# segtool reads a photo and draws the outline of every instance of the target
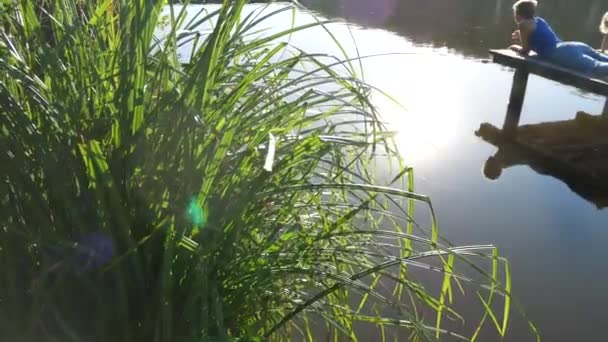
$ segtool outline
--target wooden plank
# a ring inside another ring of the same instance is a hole
[[[587,75],[567,69],[531,56],[525,57],[509,49],[502,49],[498,50],[489,50],[494,62],[500,64],[518,69],[523,69],[530,73],[536,74],[543,77],[568,85],[600,95],[608,96],[608,83],[600,79],[592,78]]]
[[[526,92],[529,73],[525,69],[519,68],[514,72],[512,87],[508,106],[503,127],[503,131],[510,136],[515,136],[516,134],[520,119]]]

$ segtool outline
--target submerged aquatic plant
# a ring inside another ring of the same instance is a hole
[[[508,264],[492,246],[453,247],[440,239],[429,199],[413,191],[413,170],[404,167],[369,97],[370,89],[358,76],[353,61],[343,56],[305,53],[289,44],[289,35],[328,24],[322,20],[272,33],[259,32],[259,27],[273,16],[296,12],[292,6],[267,7],[244,13],[245,0],[227,1],[189,16],[183,6],[166,6],[164,1],[129,0],[57,1],[16,0],[1,6],[0,59],[0,270],[0,339],[80,341],[92,340],[135,341],[284,340],[297,335],[313,341],[315,335],[356,340],[362,330],[374,328],[383,339],[403,332],[413,340],[434,340],[446,335],[461,339],[472,325],[474,340],[487,324],[506,334],[512,300]],[[84,250],[84,263],[77,273],[55,267],[57,259],[48,261],[46,246],[73,244],[76,240]],[[465,325],[452,303],[455,290],[477,292],[481,300],[479,324]],[[391,161],[397,177],[379,185],[373,171],[379,155]],[[427,229],[413,221],[415,203],[425,205],[431,217]],[[186,64],[179,58],[184,46],[190,46]],[[487,273],[475,259],[486,260]]]

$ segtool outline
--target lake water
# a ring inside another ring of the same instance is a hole
[[[399,131],[398,139],[406,161],[416,168],[418,191],[430,195],[436,207],[443,235],[456,244],[494,243],[511,262],[515,294],[524,303],[527,312],[539,329],[545,341],[608,341],[608,331],[601,325],[608,317],[605,309],[607,305],[608,213],[574,193],[562,181],[538,174],[526,166],[509,167],[497,181],[489,181],[483,176],[482,165],[496,150],[473,134],[481,122],[490,122],[499,127],[503,121],[512,79],[512,70],[483,61],[488,58],[487,49],[508,46],[514,26],[510,9],[513,0],[306,0],[304,4],[325,16],[340,18],[354,25],[353,33],[361,55],[391,52],[413,52],[417,54],[375,58],[365,63],[365,78],[401,101],[408,110],[405,114],[386,105],[384,113],[393,128]],[[532,75],[522,117],[522,124],[573,118],[577,111],[600,113],[603,99]],[[601,16],[608,8],[608,1],[574,0],[543,0],[538,12],[550,21],[563,39],[585,41],[598,47],[601,38],[597,31]],[[525,341],[531,338],[523,324],[514,322],[510,329],[509,341]],[[312,39],[306,46],[322,48]]]
[[[574,193],[561,181],[537,173],[527,166],[516,166],[506,169],[497,181],[489,181],[483,176],[482,165],[497,150],[475,136],[474,132],[483,121],[499,126],[503,121],[511,85],[513,70],[488,62],[488,49],[508,46],[514,26],[510,8],[513,2],[505,0],[304,0],[304,4],[321,16],[341,19],[349,24],[332,25],[332,30],[351,55],[358,50],[362,56],[391,53],[401,54],[364,59],[363,65],[365,80],[388,93],[405,106],[405,111],[386,99],[374,99],[390,128],[398,132],[397,140],[406,162],[415,167],[417,191],[431,196],[437,213],[442,234],[455,244],[495,244],[512,265],[513,291],[541,332],[544,341],[608,341],[608,332],[600,325],[607,319],[608,294],[606,290],[608,249],[608,213]],[[531,123],[573,118],[577,111],[600,113],[604,99],[531,75],[521,123]],[[601,38],[597,31],[600,18],[608,8],[608,1],[575,0],[542,0],[540,14],[549,20],[562,38],[581,40],[598,46]],[[317,29],[295,37],[292,43],[310,52],[340,53],[329,38]],[[531,341],[526,325],[516,319],[511,326],[508,341]],[[271,25],[281,27],[290,23],[290,16]]]

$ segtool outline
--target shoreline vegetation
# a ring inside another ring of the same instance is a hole
[[[386,340],[398,335],[411,340],[478,340],[482,336],[506,336],[513,305],[509,265],[492,245],[455,247],[441,239],[430,199],[414,191],[414,171],[404,165],[370,98],[370,87],[358,75],[356,57],[306,53],[289,44],[289,35],[329,24],[321,19],[303,26],[288,25],[282,32],[264,35],[258,30],[265,21],[280,14],[297,15],[297,5],[270,5],[246,12],[246,0],[226,1],[216,9],[187,16],[187,6],[171,6],[162,1],[127,0],[63,1],[14,0],[0,3],[0,164],[3,170],[0,190],[0,339],[32,341],[280,341],[292,339],[314,340],[316,335],[338,340],[356,340],[364,330]],[[373,172],[379,157],[388,159],[396,177],[380,185]],[[479,315],[463,318],[454,304],[459,297],[478,304]],[[186,65],[180,61],[178,49],[189,43],[195,46]],[[415,222],[425,212],[430,216],[428,227]],[[161,24],[166,32],[162,38],[155,34]]]

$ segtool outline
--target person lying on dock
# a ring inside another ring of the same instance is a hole
[[[608,48],[608,12],[606,12],[603,16],[601,20],[599,30],[603,37],[600,49],[601,52],[605,52]]]
[[[517,41],[522,45],[513,45],[509,48],[525,56],[529,55],[531,51],[535,52],[538,57],[542,59],[573,70],[600,77],[608,77],[608,55],[599,52],[587,44],[580,42],[562,42],[549,24],[542,18],[536,15],[537,1],[533,0],[520,0],[513,6],[514,18],[519,28],[512,35],[513,40]]]

